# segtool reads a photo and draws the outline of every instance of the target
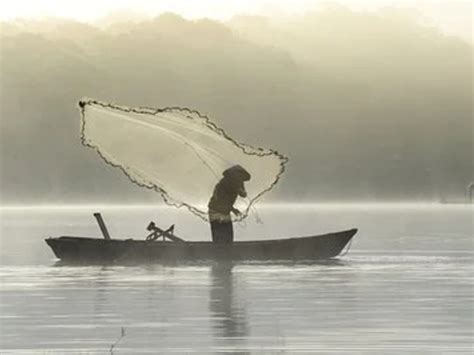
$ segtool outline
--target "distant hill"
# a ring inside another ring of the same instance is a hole
[[[354,13],[342,7],[293,18],[284,23],[261,17],[236,17],[227,24],[206,20],[190,21],[169,13],[150,20],[111,23],[109,27],[101,28],[71,21],[4,23],[1,29],[0,155],[0,194],[2,203],[147,202],[158,201],[156,194],[135,187],[118,171],[105,165],[92,150],[82,147],[79,140],[79,115],[76,104],[83,95],[130,106],[186,106],[203,112],[241,141],[282,151],[290,157],[288,172],[272,198],[280,200],[337,201],[366,200],[436,200],[462,197],[469,182],[474,180],[472,93],[472,45],[457,38],[445,36],[435,29],[421,26],[415,19],[395,13]]]

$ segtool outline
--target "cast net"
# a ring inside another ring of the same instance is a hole
[[[238,197],[235,205],[243,214],[233,220],[240,220],[248,216],[250,209],[255,202],[276,185],[284,171],[287,158],[276,151],[270,149],[256,148],[238,142],[217,126],[206,116],[190,109],[173,107],[160,109],[146,108],[130,108],[88,99],[78,102],[82,116],[81,127],[81,138],[83,144],[94,149],[106,163],[118,168],[135,184],[159,192],[166,204],[177,207],[184,207],[204,220],[208,220],[208,209],[207,205],[215,186],[220,180],[224,171],[232,166],[239,165],[250,173],[251,179],[245,183],[247,198]]]

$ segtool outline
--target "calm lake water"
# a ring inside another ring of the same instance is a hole
[[[201,353],[205,354],[222,353],[259,354],[264,353],[370,353],[375,354],[472,353],[474,334],[474,247],[474,206],[356,205],[293,205],[261,208],[257,211],[264,223],[260,224],[251,216],[245,224],[236,225],[236,240],[242,240],[311,235],[355,227],[359,228],[348,254],[331,262],[295,263],[237,263],[232,265],[201,263],[173,265],[109,266],[60,266],[43,240],[47,236],[72,235],[99,236],[100,232],[92,215],[94,208],[0,209],[0,352],[7,354],[108,354],[124,328],[124,335],[113,350],[113,354]],[[112,237],[143,239],[150,219],[163,227],[176,223],[176,234],[188,240],[210,239],[208,226],[188,213],[164,208],[100,208]]]

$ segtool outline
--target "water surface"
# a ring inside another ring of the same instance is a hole
[[[126,334],[115,347],[114,354],[149,353],[239,353],[243,354],[316,352],[327,353],[473,353],[473,208],[468,206],[360,205],[347,206],[327,205],[262,207],[258,212],[264,224],[258,224],[253,218],[236,227],[236,239],[245,240],[309,235],[356,227],[360,228],[347,255],[332,261],[296,263],[199,263],[168,265],[106,266],[60,266],[42,239],[47,236],[70,235],[100,236],[100,232],[94,221],[91,208],[2,209],[1,213],[0,260],[1,301],[0,306],[0,347],[2,353],[55,354],[74,353],[95,354],[108,353],[111,346],[120,336],[122,326]],[[102,210],[112,236],[118,238],[144,238],[146,224],[153,219],[162,227],[176,222],[176,233],[188,240],[209,239],[209,227],[191,215],[164,208],[107,208]]]

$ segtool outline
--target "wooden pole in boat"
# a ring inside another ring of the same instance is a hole
[[[95,217],[98,223],[104,238],[104,239],[109,240],[111,239],[108,231],[106,226],[100,213],[94,213],[94,217]]]

